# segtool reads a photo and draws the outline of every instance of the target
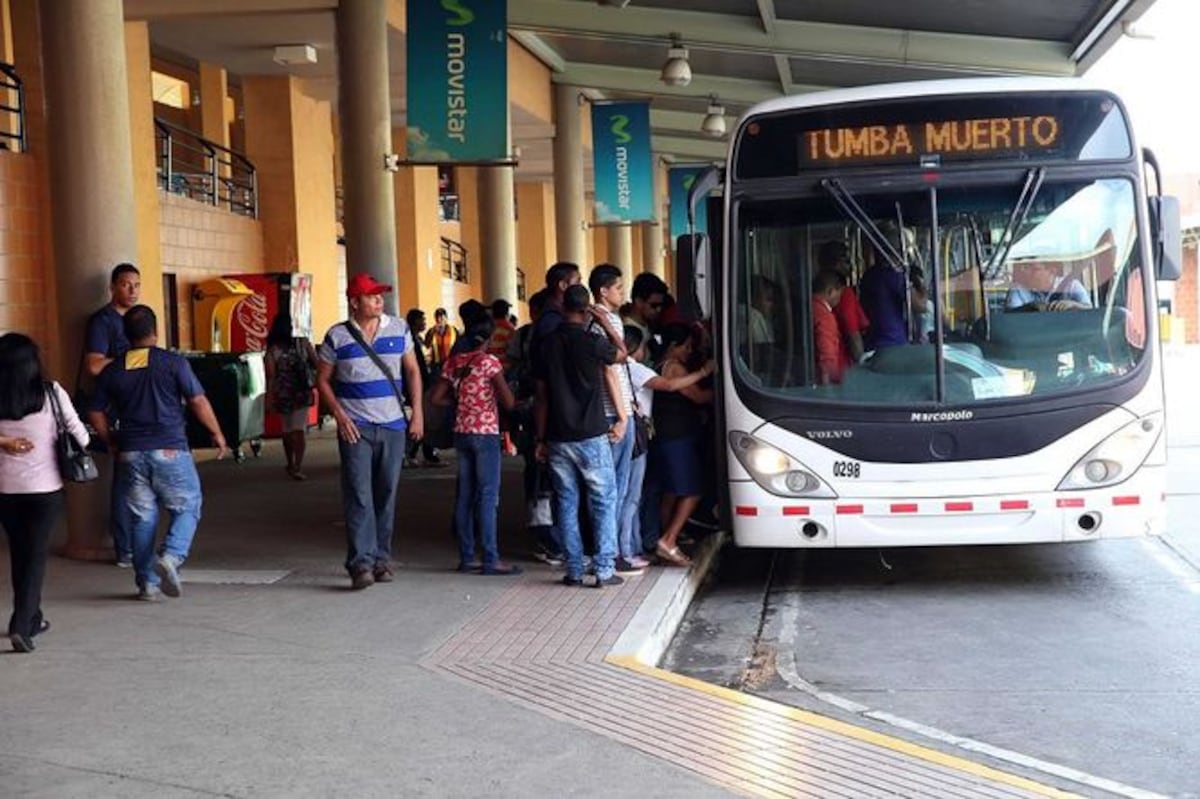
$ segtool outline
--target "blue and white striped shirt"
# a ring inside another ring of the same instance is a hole
[[[327,333],[318,353],[320,360],[334,366],[332,385],[334,394],[352,420],[398,430],[407,428],[403,410],[390,384],[379,368],[353,337],[346,325],[356,324],[349,320],[333,326]],[[381,317],[375,339],[371,343],[375,351],[392,372],[397,391],[403,391],[402,356],[413,349],[412,335],[405,320],[385,315]]]

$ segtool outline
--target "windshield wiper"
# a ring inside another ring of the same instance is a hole
[[[1016,233],[1024,224],[1045,178],[1046,167],[1039,167],[1028,171],[1020,194],[1013,208],[1001,239],[983,271],[985,279],[993,279],[999,265],[1005,262],[1015,242]]]
[[[895,248],[857,201],[845,188],[840,181],[834,178],[821,179],[820,184],[830,195],[841,210],[845,214],[862,229],[878,253],[882,254],[893,269],[903,271],[905,266],[903,257]]]

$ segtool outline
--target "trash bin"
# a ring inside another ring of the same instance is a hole
[[[243,353],[189,353],[185,354],[208,398],[226,441],[239,463],[245,456],[240,445],[248,443],[255,458],[261,454],[264,425],[265,399],[265,373],[262,352]],[[187,427],[188,445],[194,449],[212,448],[211,435],[189,412]]]

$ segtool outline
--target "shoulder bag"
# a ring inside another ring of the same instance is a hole
[[[637,458],[646,454],[649,450],[650,442],[654,435],[653,422],[641,412],[639,403],[637,399],[637,392],[628,363],[624,363],[624,367],[627,374],[631,391],[633,410],[634,438],[632,454],[632,458]]]
[[[50,402],[56,425],[56,439],[55,444],[56,456],[61,476],[64,481],[76,483],[84,483],[97,479],[99,471],[91,454],[77,442],[66,426],[65,418],[56,391],[52,383],[46,383],[45,388],[48,400]]]

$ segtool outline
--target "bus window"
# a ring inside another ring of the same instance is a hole
[[[844,208],[825,195],[782,201],[744,201],[739,205],[733,330],[738,374],[753,385],[782,394],[851,403],[919,403],[939,400],[961,404],[1066,391],[1119,378],[1135,367],[1146,347],[1145,284],[1138,261],[1133,184],[1125,179],[1050,181],[1023,197],[1009,179],[994,186],[939,187],[936,230],[927,191],[860,193],[853,198],[872,223],[848,225]],[[835,294],[813,295],[819,246],[833,236],[842,241],[851,261],[848,283],[869,320],[863,357],[848,359],[836,380],[826,384],[817,368],[825,309]],[[936,331],[942,330],[944,367],[942,385],[938,389]]]

